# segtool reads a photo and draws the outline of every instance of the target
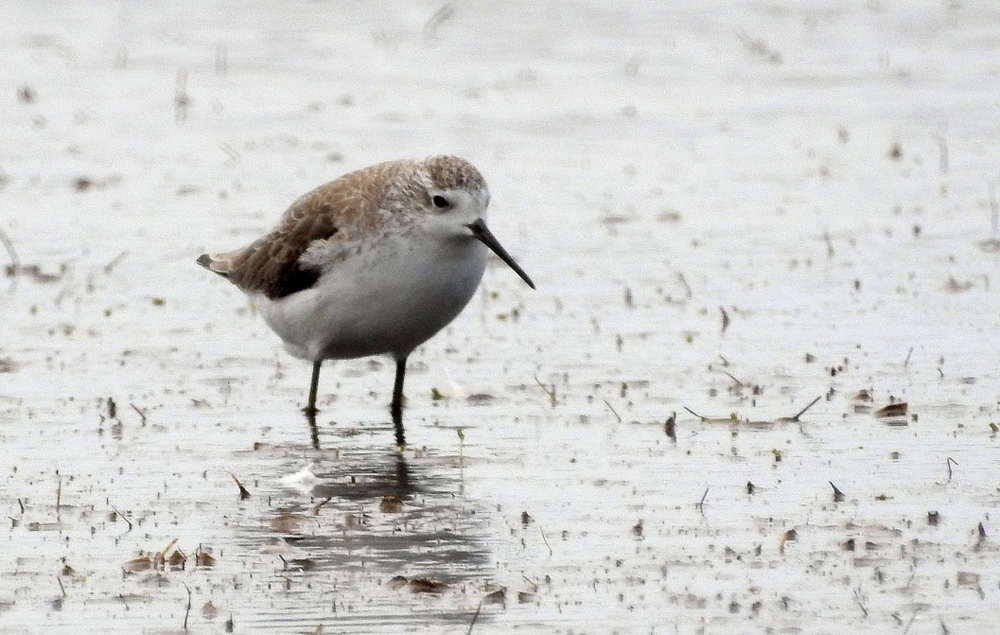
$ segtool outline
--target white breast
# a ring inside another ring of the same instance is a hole
[[[404,232],[386,236],[382,241],[329,266],[314,287],[273,301],[257,295],[253,299],[270,327],[281,337],[290,353],[305,360],[342,359],[384,354],[402,357],[427,340],[455,318],[472,297],[483,275],[487,254],[487,248],[472,237],[456,236],[446,240],[433,239],[419,234]],[[311,249],[313,260],[322,256]]]

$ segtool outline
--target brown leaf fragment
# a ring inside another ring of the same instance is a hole
[[[484,596],[482,601],[484,605],[497,604],[501,604],[505,603],[506,597],[506,587],[502,587],[489,593]]]
[[[209,600],[203,606],[201,610],[202,614],[205,619],[210,620],[215,619],[218,615],[219,611],[217,607]]]
[[[933,526],[937,526],[940,521],[940,515],[938,511],[929,511],[927,514],[927,521],[929,525]]]
[[[522,526],[526,526],[530,524],[534,519],[524,510],[521,515],[521,520]]]
[[[179,539],[175,538],[160,552],[154,557],[154,565],[157,567],[162,567],[166,562],[166,557],[176,545]]]
[[[278,514],[269,521],[269,525],[272,530],[278,533],[288,534],[301,533],[306,526],[318,526],[317,520],[311,515],[292,513]]]
[[[523,591],[518,591],[517,596],[518,602],[522,604],[530,602],[534,600],[536,596],[535,593]]]
[[[785,546],[787,542],[792,542],[797,541],[797,531],[794,529],[790,529],[785,532],[782,535],[779,548],[780,553],[784,553]]]
[[[167,560],[168,565],[173,568],[179,568],[183,569],[186,565],[187,557],[180,549],[175,549]]]
[[[395,576],[386,583],[388,587],[393,590],[398,590],[406,586],[410,582],[407,578],[403,576]]]
[[[873,413],[875,417],[879,418],[904,417],[908,414],[908,402],[898,402],[896,403],[892,403],[878,409]]]
[[[415,593],[440,593],[449,587],[446,583],[428,578],[417,578],[410,580],[409,585],[410,590]]]
[[[851,551],[851,552],[855,551],[856,546],[856,542],[854,538],[851,538],[841,544],[841,549],[845,551]]]
[[[209,553],[209,550],[203,549],[200,545],[196,553],[196,566],[203,567],[214,567],[216,563],[216,558]]]
[[[382,513],[399,513],[403,511],[403,502],[399,496],[393,495],[388,495],[383,497],[380,503],[379,508]]]
[[[153,559],[147,555],[143,555],[126,562],[123,566],[123,568],[126,572],[131,573],[148,570],[153,567]]]

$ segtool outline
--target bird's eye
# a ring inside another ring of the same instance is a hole
[[[435,207],[441,209],[445,208],[449,206],[449,202],[446,198],[440,195],[436,195],[432,197],[432,202]]]

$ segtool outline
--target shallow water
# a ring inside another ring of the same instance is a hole
[[[182,632],[191,632],[502,633],[992,632],[998,607],[996,447],[1000,413],[995,336],[1000,326],[995,188],[1000,147],[995,89],[1000,10],[971,4],[835,4],[818,11],[774,2],[749,7],[579,3],[551,8],[493,3],[347,5],[303,3],[123,8],[121,4],[20,3],[0,27],[4,144],[0,159],[0,223],[23,267],[3,282],[0,316],[0,500],[8,520],[0,551],[0,630],[7,632]],[[491,227],[539,286],[533,293],[499,262],[488,269],[481,293],[449,328],[412,356],[407,382],[407,449],[395,448],[388,413],[393,367],[380,359],[329,363],[322,378],[316,449],[300,409],[306,395],[309,365],[290,358],[237,291],[193,264],[201,251],[240,245],[265,229],[297,194],[349,170],[383,159],[446,151],[466,156],[484,171],[493,192]],[[873,416],[894,399],[908,403],[905,417]]]

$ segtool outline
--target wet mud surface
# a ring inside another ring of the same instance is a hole
[[[151,7],[21,2],[0,28],[1,81],[0,226],[5,238],[0,312],[0,628],[3,632],[208,633],[710,633],[990,633],[1000,609],[998,569],[998,293],[996,59],[1000,11],[970,4],[834,4],[816,11],[784,4],[647,6],[643,3],[346,5],[308,3]],[[289,357],[240,293],[193,263],[198,253],[242,244],[266,229],[297,195],[346,171],[387,158],[456,153],[476,163],[491,185],[491,228],[539,286],[533,293],[499,261],[489,266],[480,293],[452,325],[409,358],[405,449],[396,448],[388,409],[393,368],[386,360],[357,360],[324,366],[315,431],[301,413],[310,366]]]

